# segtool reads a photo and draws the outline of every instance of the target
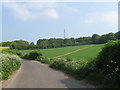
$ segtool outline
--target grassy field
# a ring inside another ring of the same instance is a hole
[[[41,49],[41,53],[42,52],[44,56],[46,56],[50,58],[53,58],[57,56],[63,57],[67,57],[77,59],[82,59],[80,58],[85,59],[89,59],[97,56],[97,55],[103,46],[103,44],[99,44],[97,45],[84,45],[76,46],[66,47],[60,48],[46,49]],[[25,53],[33,50],[20,50]]]

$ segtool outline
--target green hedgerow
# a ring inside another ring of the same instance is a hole
[[[38,57],[43,55],[42,54],[40,51],[34,50],[36,51],[32,51],[30,52],[25,54],[22,58],[27,59],[34,60],[38,58]]]
[[[2,50],[1,53],[5,53],[6,54],[7,53],[17,55],[21,57],[22,56],[22,52],[18,51],[20,50],[12,49],[4,49],[6,50]]]
[[[120,40],[114,40],[116,41],[111,41],[105,44],[105,45],[102,50],[99,54],[95,62],[94,61],[94,65],[90,68],[92,69],[91,75],[94,76],[95,76],[94,73],[99,73],[96,75],[104,77],[104,79],[102,78],[100,79],[104,82],[101,83],[106,83],[103,85],[107,85],[106,84],[110,86],[108,87],[118,87],[120,86]],[[115,85],[113,86],[113,82]],[[91,78],[90,75],[89,78]]]
[[[36,60],[42,62],[40,63],[51,64],[51,60],[44,56],[39,56],[39,58],[38,56]]]
[[[5,54],[0,53],[0,61],[1,67],[0,71],[1,79],[4,80],[8,78],[9,76],[10,75],[16,70],[20,67],[21,63],[21,61],[19,60],[21,60],[17,55]]]
[[[96,68],[100,70],[98,71],[100,71],[105,74],[108,79],[112,78],[117,79],[119,79],[118,82],[120,79],[120,40],[115,40],[117,41],[112,41],[105,44],[105,46],[99,54],[97,60],[96,64]]]
[[[65,59],[67,58],[59,58],[55,60],[54,60],[52,64],[51,63],[50,67],[53,68],[65,71],[65,72],[75,76],[78,78],[82,78],[89,74],[90,73],[90,69],[88,68],[92,65],[90,65],[90,61],[84,60],[80,59],[82,60],[73,60],[69,58]]]

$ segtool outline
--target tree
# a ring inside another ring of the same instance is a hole
[[[30,43],[28,48],[31,49],[35,49],[36,48],[34,42],[32,42]]]
[[[100,37],[99,42],[102,43],[102,44],[112,40],[115,40],[115,34],[113,33],[108,33],[110,34],[105,34]]]
[[[119,30],[116,34],[115,32],[115,35],[116,39],[120,39],[120,32]]]
[[[0,46],[5,46],[3,47],[9,46],[11,46],[9,45],[13,42],[2,42],[1,41]]]
[[[11,49],[20,49],[18,50],[24,49],[28,49],[29,45],[29,42],[22,40],[16,40],[12,42],[10,46]]]
[[[39,39],[37,42],[37,46],[40,48],[44,49],[48,48],[48,40],[46,39]]]
[[[91,37],[80,37],[76,39],[77,44],[79,45],[86,44],[90,44],[91,42]]]
[[[99,42],[100,35],[96,34],[93,34],[91,40],[93,44],[98,44]]]

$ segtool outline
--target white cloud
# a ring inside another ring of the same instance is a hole
[[[77,12],[78,10],[76,8],[68,6],[69,5],[59,4],[55,2],[48,2],[50,3],[46,2],[28,2],[30,3],[26,2],[22,3],[10,2],[12,3],[8,2],[10,3],[4,3],[3,6],[4,6],[11,9],[15,16],[19,18],[21,20],[25,20],[23,21],[30,20],[49,19],[55,19],[55,20],[60,18],[60,15],[58,11],[57,10],[58,7],[62,9],[63,11],[64,9],[66,14],[67,12],[65,11],[72,12]]]
[[[59,17],[58,13],[53,9],[49,9],[51,10],[46,10],[45,13],[45,15],[49,17],[54,19],[58,19]]]
[[[20,4],[13,2],[11,3],[4,3],[3,5],[6,7],[11,9],[15,16],[22,20],[29,20],[33,19],[31,20],[36,19],[47,19],[45,18],[50,19],[59,19],[60,17],[58,13],[55,9],[55,3],[48,3],[50,4],[46,3],[18,3]]]
[[[71,13],[75,12],[78,12],[79,10],[77,8],[68,6],[69,5],[63,4],[65,5],[60,5],[62,6],[64,11],[67,12],[73,12]]]
[[[84,21],[84,23],[88,24],[92,24],[95,23],[100,22],[114,26],[118,26],[118,13],[114,11],[110,11],[108,12],[104,12],[98,13],[100,12],[96,13],[93,13],[88,16],[90,18],[86,18]]]

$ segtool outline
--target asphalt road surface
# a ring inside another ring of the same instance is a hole
[[[63,73],[59,71],[54,70],[50,68],[46,65],[42,64],[38,62],[26,60],[22,60],[22,65],[20,70],[17,74],[10,82],[6,87],[7,88],[89,88],[93,86],[84,83],[80,81],[74,79]]]

